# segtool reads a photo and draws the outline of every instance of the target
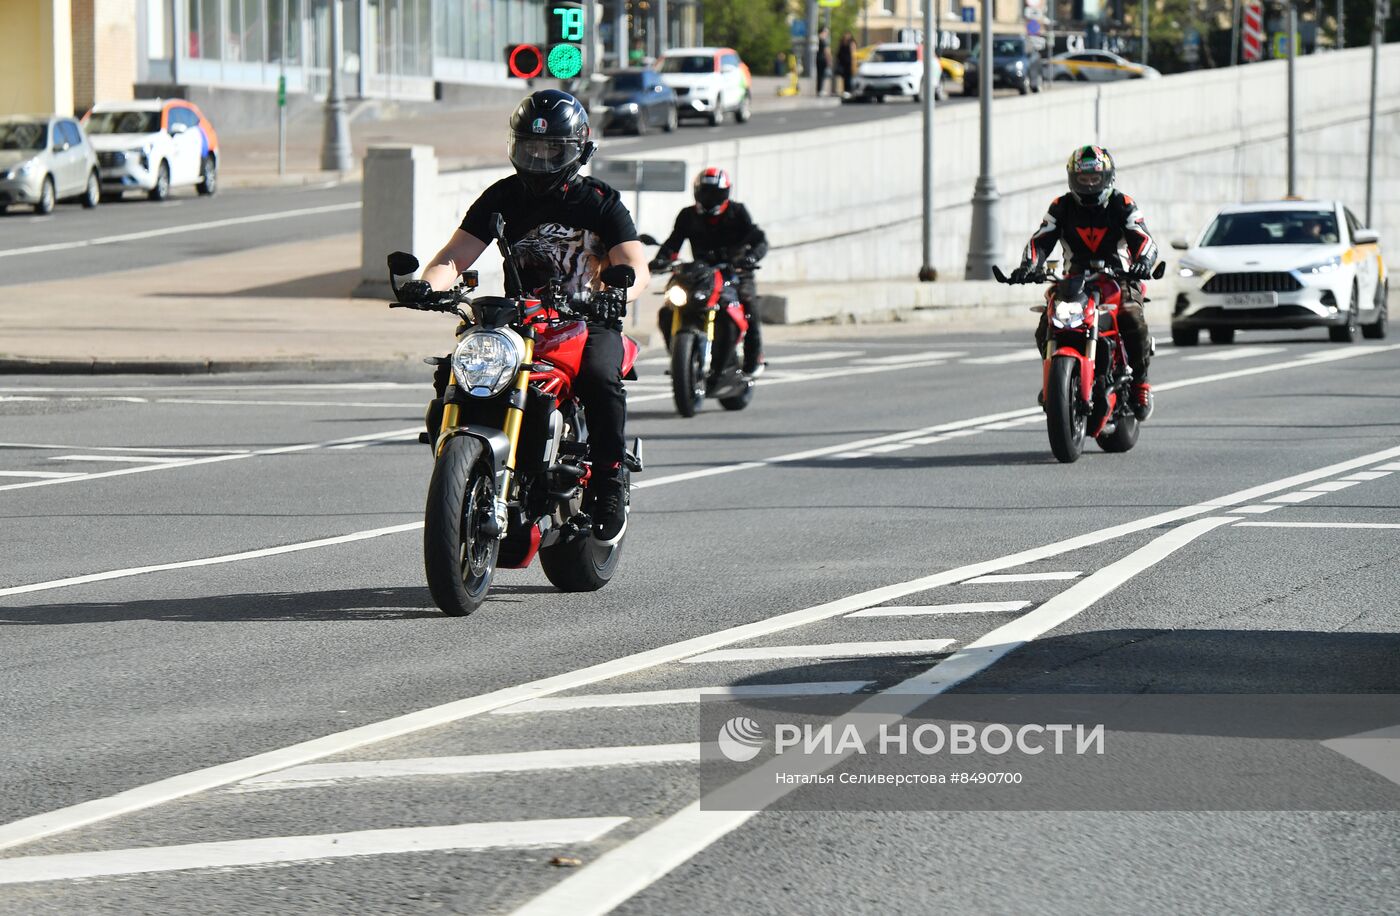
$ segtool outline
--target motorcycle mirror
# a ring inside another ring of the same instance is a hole
[[[997,265],[992,265],[992,272],[997,282],[1002,283],[1007,283],[1007,277]]]
[[[479,285],[479,273],[475,270],[469,270],[464,272],[463,279],[465,287],[469,290],[475,290]]]
[[[404,276],[414,274],[419,269],[419,262],[417,258],[408,252],[396,251],[388,255],[387,262],[390,273],[396,276]]]
[[[1160,280],[1165,274],[1166,265],[1164,261],[1160,261],[1157,265],[1152,274],[1152,278]]]
[[[652,246],[659,244],[656,238],[649,234],[644,233],[639,236],[639,241],[645,245]]]
[[[493,213],[493,228],[494,238],[500,240],[505,240],[505,223],[503,215],[499,213]]]
[[[616,264],[605,269],[600,273],[600,278],[607,287],[629,289],[636,281],[636,272],[630,265],[622,264]]]

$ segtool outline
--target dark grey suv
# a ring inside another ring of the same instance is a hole
[[[1039,53],[1024,36],[994,36],[992,43],[993,87],[1015,88],[1023,95],[1041,90],[1044,79],[1044,65]],[[980,43],[966,60],[962,94],[970,96],[978,94],[980,82]]]

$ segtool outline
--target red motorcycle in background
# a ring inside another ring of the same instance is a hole
[[[617,319],[636,276],[630,266],[616,265],[602,271],[603,292],[567,295],[557,287],[529,294],[521,292],[518,270],[497,216],[495,233],[506,267],[508,297],[467,295],[476,288],[476,271],[465,273],[465,286],[423,300],[405,301],[394,278],[415,273],[419,263],[411,254],[396,252],[387,258],[397,306],[448,313],[461,319],[453,355],[425,360],[438,367],[440,396],[430,403],[421,440],[431,446],[436,457],[425,510],[424,558],[427,583],[435,604],[449,616],[469,615],[485,600],[496,568],[526,568],[537,554],[546,577],[561,591],[593,591],[608,584],[617,566],[623,541],[606,547],[594,539],[584,497],[592,475],[587,418],[572,390],[589,332],[587,321],[605,311]],[[624,460],[625,474],[642,471],[641,442],[636,439]],[[638,345],[624,336],[624,377],[633,378]]]
[[[1138,282],[1123,271],[1094,260],[1084,272],[1059,276],[1050,271],[1027,277],[1026,283],[1051,282],[1045,294],[1046,304],[1032,307],[1032,311],[1046,313],[1049,333],[1043,365],[1042,400],[1052,452],[1061,463],[1072,463],[1081,456],[1086,435],[1092,436],[1105,452],[1125,452],[1133,448],[1139,436],[1139,423],[1131,408],[1130,394],[1133,378],[1118,330],[1118,310],[1122,300],[1121,283]],[[1013,283],[996,266],[992,270],[998,282]],[[1152,279],[1161,279],[1166,265],[1159,262]]]

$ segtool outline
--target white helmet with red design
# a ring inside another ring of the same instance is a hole
[[[703,215],[714,217],[721,215],[728,207],[731,188],[731,182],[726,170],[714,167],[705,169],[696,176],[693,185],[696,210]]]

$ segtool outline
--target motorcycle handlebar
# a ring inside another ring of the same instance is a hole
[[[1070,274],[1057,274],[1041,269],[1029,274],[1023,279],[1014,279],[1004,274],[998,266],[993,265],[992,272],[997,282],[1010,285],[1027,284],[1037,284],[1047,282],[1057,282]],[[1108,267],[1086,270],[1085,274],[1100,274],[1115,280],[1131,282],[1149,279],[1159,279],[1162,273],[1161,264],[1151,277],[1144,278],[1124,269]]]

